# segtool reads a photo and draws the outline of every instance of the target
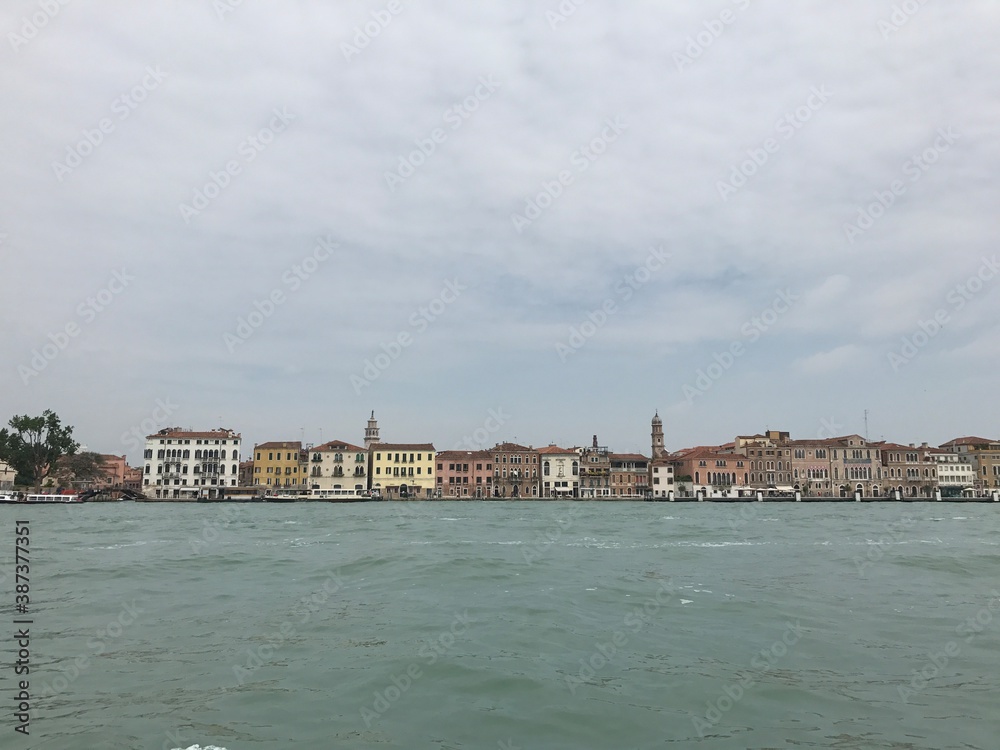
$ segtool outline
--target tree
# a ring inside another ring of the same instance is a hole
[[[50,410],[45,410],[41,416],[35,417],[24,415],[11,417],[8,428],[0,429],[0,457],[10,463],[18,472],[19,481],[28,484],[40,484],[49,474],[60,457],[74,455],[79,447],[78,443],[72,439],[73,426],[63,426],[58,416]]]
[[[100,453],[85,451],[61,457],[56,468],[52,473],[60,479],[60,484],[84,483],[103,478],[108,474],[105,467],[103,458]]]

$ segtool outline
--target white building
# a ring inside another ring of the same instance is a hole
[[[367,487],[368,449],[340,441],[331,441],[308,450],[308,488],[330,490],[336,489],[353,490],[361,494]]]
[[[652,460],[650,471],[650,487],[654,498],[667,498],[670,494],[675,492],[675,487],[674,466],[670,463],[669,459],[663,458]]]
[[[223,496],[225,487],[236,487],[238,483],[241,443],[241,435],[227,429],[203,432],[185,431],[178,428],[167,428],[146,437],[144,457],[143,493],[149,497],[175,499],[212,498]]]
[[[977,473],[971,457],[966,453],[954,453],[944,450],[931,451],[930,455],[937,463],[938,483],[943,495],[956,495],[961,493],[972,494],[977,481]]]
[[[580,490],[580,456],[578,450],[561,448],[554,445],[550,445],[546,447],[538,449],[539,458],[541,463],[541,497],[578,497]]]
[[[8,490],[13,488],[16,476],[16,472],[11,465],[4,461],[0,461],[0,490]]]

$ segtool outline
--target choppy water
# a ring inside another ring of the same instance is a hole
[[[215,747],[237,750],[359,748],[551,750],[557,748],[997,748],[999,743],[1000,508],[992,505],[734,505],[626,503],[434,503],[333,505],[100,504],[0,509],[6,532],[3,592],[13,602],[14,517],[31,519],[31,690],[33,701],[30,741],[14,733],[11,712],[5,710],[0,747],[64,750]],[[14,684],[10,655],[3,664],[5,692]]]

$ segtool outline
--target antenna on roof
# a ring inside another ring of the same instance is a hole
[[[868,410],[866,408],[864,411],[865,433],[865,438],[866,442],[869,442],[868,414]]]

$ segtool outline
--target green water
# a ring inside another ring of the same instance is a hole
[[[14,647],[7,638],[0,748],[152,750],[214,746],[231,750],[284,750],[288,748],[463,748],[542,750],[561,748],[997,748],[1000,726],[996,695],[1000,662],[1000,506],[937,503],[896,505],[744,505],[624,503],[421,503],[331,505],[92,504],[75,507],[2,507],[6,627],[14,634],[14,520],[29,519],[31,553],[30,738],[14,733]]]

